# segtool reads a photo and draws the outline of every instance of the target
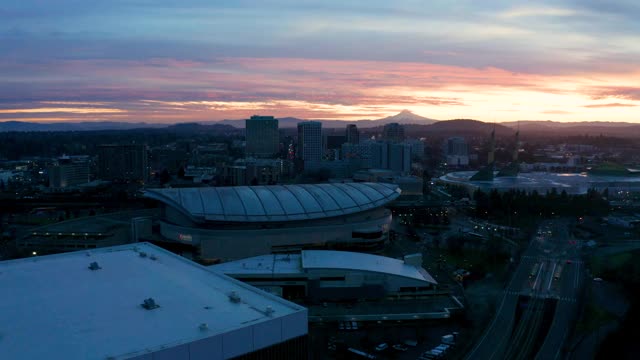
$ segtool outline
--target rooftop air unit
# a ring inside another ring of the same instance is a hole
[[[156,308],[160,307],[155,301],[153,298],[146,298],[141,305],[144,308],[148,310],[156,309]]]
[[[239,303],[241,302],[241,298],[237,293],[236,291],[232,291],[229,295],[229,300],[234,303]]]

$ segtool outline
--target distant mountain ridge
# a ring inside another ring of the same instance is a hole
[[[375,120],[368,119],[355,121],[333,120],[314,120],[322,123],[324,128],[334,128],[343,129],[348,124],[356,124],[360,128],[377,128],[389,123],[397,122],[405,126],[409,132],[446,132],[463,134],[480,131],[488,132],[495,126],[497,135],[505,135],[519,128],[522,134],[526,136],[533,135],[543,136],[602,135],[622,137],[640,137],[640,124],[620,122],[577,122],[567,123],[544,120],[529,120],[505,122],[494,124],[471,119],[437,120],[420,116],[406,110],[395,115]],[[174,129],[178,131],[192,131],[196,128],[218,131],[231,131],[244,128],[245,120],[230,120],[166,124],[135,122],[96,121],[43,123],[18,121],[10,121],[0,122],[0,132],[59,131],[79,131],[124,130],[154,128]],[[297,124],[308,120],[291,117],[278,118],[280,128],[295,128]]]
[[[526,120],[528,121],[510,122],[504,122],[500,124],[513,129],[520,129],[521,133],[531,135],[560,136],[587,135],[594,136],[601,135],[630,138],[631,137],[640,137],[640,124],[623,122],[600,122],[596,121],[582,122],[562,122],[548,121]]]
[[[308,121],[314,121],[321,122],[324,128],[342,128],[349,124],[356,124],[361,128],[369,128],[384,125],[390,123],[397,123],[405,125],[411,124],[422,125],[429,125],[439,121],[434,119],[423,117],[415,114],[408,110],[404,110],[397,114],[384,118],[372,120],[366,119],[354,121],[340,120],[326,120],[320,119],[314,120],[310,120],[291,117],[278,118],[280,128],[287,128],[296,127],[298,123]],[[206,122],[209,124],[218,123],[243,128],[245,127],[244,119],[242,120],[225,120],[214,122]]]
[[[13,121],[6,121],[4,122],[0,122],[0,132],[8,132],[15,131],[19,132],[40,131],[86,131],[109,130],[126,130],[140,128],[159,128],[166,127],[169,125],[159,124],[153,124],[141,122],[136,123],[126,122],[102,121],[88,122],[66,122],[44,123],[33,122]]]

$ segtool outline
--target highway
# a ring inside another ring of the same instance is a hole
[[[467,359],[554,359],[562,357],[562,346],[572,328],[577,298],[584,274],[578,248],[568,233],[567,221],[557,219],[543,223],[523,254],[521,261],[505,291],[496,311],[495,317],[468,355]]]

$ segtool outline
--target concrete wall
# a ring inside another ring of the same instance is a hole
[[[218,258],[226,261],[270,253],[274,250],[290,247],[311,246],[315,245],[320,246],[330,243],[352,243],[366,241],[359,238],[352,238],[352,232],[374,228],[380,228],[384,235],[378,239],[365,240],[369,242],[386,241],[392,214],[388,211],[371,213],[378,215],[368,220],[353,222],[340,223],[336,220],[331,224],[323,223],[319,225],[312,220],[309,226],[290,227],[285,224],[278,228],[251,229],[221,230],[179,226],[164,221],[160,223],[161,235],[169,240],[199,246],[203,258]]]
[[[297,337],[306,335],[308,331],[308,322],[306,310],[249,326],[243,327],[221,334],[175,346],[168,345],[166,348],[133,357],[132,359],[141,360],[213,360],[227,359],[250,353]]]

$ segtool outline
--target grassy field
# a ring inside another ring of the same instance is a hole
[[[632,255],[629,251],[624,253],[614,254],[615,255],[602,256],[594,255],[590,260],[590,264],[591,270],[595,277],[599,277],[608,270],[620,268],[623,265],[632,259]]]
[[[603,309],[596,304],[591,301],[585,306],[584,313],[576,325],[576,330],[578,334],[588,334],[594,331],[612,321],[617,320],[617,317],[609,312]]]

